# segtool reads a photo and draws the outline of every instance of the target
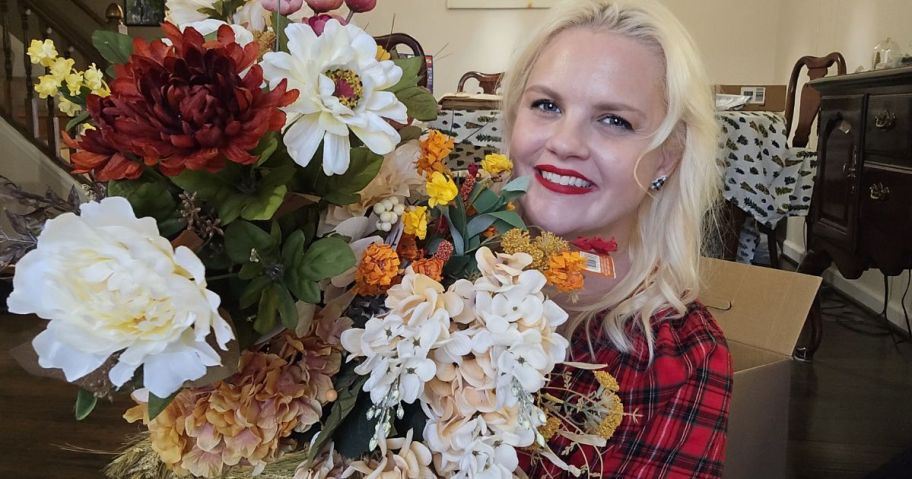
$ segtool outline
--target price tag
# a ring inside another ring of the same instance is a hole
[[[590,272],[610,278],[615,278],[615,273],[614,262],[612,257],[608,255],[600,255],[582,251],[579,252],[586,262],[585,269]]]

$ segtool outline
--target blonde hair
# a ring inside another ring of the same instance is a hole
[[[538,32],[519,54],[504,79],[504,144],[508,148],[519,105],[529,76],[541,52],[556,35],[567,29],[583,27],[621,34],[661,52],[664,60],[667,115],[654,133],[650,145],[643,154],[663,148],[681,154],[680,162],[659,193],[652,194],[642,202],[637,211],[637,226],[630,234],[628,249],[631,265],[629,271],[603,299],[591,304],[566,306],[575,313],[568,323],[568,335],[605,310],[603,325],[612,343],[624,352],[632,346],[626,330],[630,325],[644,334],[652,357],[654,341],[651,319],[660,309],[673,308],[675,318],[684,315],[689,304],[696,300],[700,287],[699,260],[702,253],[704,222],[710,218],[721,188],[721,170],[716,161],[716,146],[719,129],[715,119],[711,87],[692,39],[677,19],[663,6],[651,0],[570,0],[557,7],[551,22]]]

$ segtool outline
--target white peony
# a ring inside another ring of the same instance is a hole
[[[353,132],[373,153],[384,155],[393,151],[400,140],[399,134],[384,118],[400,122],[407,121],[406,107],[390,92],[384,91],[399,82],[403,71],[391,61],[376,61],[376,40],[359,28],[350,24],[344,26],[335,20],[330,20],[319,37],[309,25],[297,23],[288,25],[285,31],[288,41],[289,52],[268,52],[263,59],[264,76],[272,88],[287,78],[288,88],[300,91],[297,101],[283,109],[288,114],[284,142],[290,155],[300,166],[307,166],[322,142],[323,146],[323,170],[327,175],[344,174],[350,165],[350,150],[349,131]]]
[[[47,328],[32,341],[42,368],[62,368],[68,381],[74,381],[92,372],[117,353],[116,363],[108,374],[114,386],[120,386],[130,380],[139,366],[143,366],[143,385],[158,397],[166,397],[180,388],[184,381],[198,379],[206,373],[206,367],[221,364],[218,353],[206,342],[211,329],[222,350],[233,337],[230,325],[218,314],[219,296],[206,289],[204,265],[187,247],[174,248],[161,236],[153,218],[137,218],[127,200],[119,196],[82,204],[80,216],[68,213],[48,221],[38,239],[38,246],[17,263],[13,290],[8,300],[9,311],[21,314],[33,313],[49,321]]]
[[[187,24],[211,19],[210,15],[200,12],[201,9],[211,9],[216,6],[217,0],[166,0],[165,4],[166,12],[166,20],[179,26],[183,29]],[[249,0],[230,16],[231,23],[242,26],[247,30],[253,32],[261,32],[266,30],[270,20],[270,13],[262,5],[260,0]]]
[[[235,35],[235,41],[241,46],[245,46],[255,40],[254,35],[248,30],[242,26],[233,24],[229,24],[223,21],[212,19],[207,19],[178,25],[182,32],[187,28],[192,28],[205,37],[208,35],[215,34],[222,25],[229,25],[232,29]],[[171,40],[164,39],[169,45]]]
[[[180,25],[207,19],[208,15],[200,12],[199,10],[212,8],[217,0],[168,0],[165,2],[166,18],[169,22]]]

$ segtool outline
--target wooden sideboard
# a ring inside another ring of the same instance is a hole
[[[808,83],[821,94],[821,107],[818,119],[818,168],[808,224],[808,250],[799,267],[798,272],[819,275],[833,263],[847,280],[858,278],[866,269],[877,268],[887,275],[895,275],[912,266],[912,67],[821,78]],[[819,305],[815,305],[809,317],[807,342],[795,353],[809,360],[820,344],[822,333]]]

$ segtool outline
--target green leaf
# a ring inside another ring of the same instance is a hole
[[[244,309],[248,308],[255,304],[260,297],[262,292],[272,281],[268,276],[259,276],[249,283],[248,283],[239,299],[239,306]]]
[[[339,394],[332,406],[328,415],[323,421],[323,426],[310,448],[306,460],[310,463],[332,439],[335,432],[348,417],[358,402],[359,396],[367,396],[359,394],[368,377],[357,375],[354,371],[355,363],[348,363],[336,377],[334,387]],[[352,419],[360,419],[367,422],[366,416]],[[369,434],[372,435],[372,429]]]
[[[471,239],[477,236],[483,232],[495,222],[497,218],[489,214],[485,214],[474,217],[470,220],[467,226],[467,237]]]
[[[422,57],[415,56],[415,57],[393,59],[392,62],[402,69],[402,75],[399,82],[387,90],[391,92],[396,93],[417,85],[418,81],[418,76],[422,65],[426,60]]]
[[[295,305],[295,301],[291,294],[286,287],[275,283],[272,288],[275,289],[277,297],[277,304],[280,317],[286,328],[293,330],[297,327],[298,321],[297,311]]]
[[[133,40],[130,36],[107,30],[96,30],[92,35],[92,43],[102,56],[106,60],[113,64],[123,64],[128,63],[129,58],[133,51]]]
[[[489,213],[489,215],[510,225],[514,228],[517,228],[525,230],[526,226],[520,215],[513,211],[499,211],[495,212]]]
[[[283,15],[273,14],[276,17],[274,21],[274,30],[276,33],[278,45],[277,51],[282,52],[288,52],[288,46],[287,48],[288,39],[285,33],[286,27],[291,23],[289,19]]]
[[[278,303],[278,295],[274,283],[272,287],[265,289],[261,296],[256,317],[254,324],[254,329],[259,333],[264,334],[270,331],[274,328],[276,321],[276,311]]]
[[[479,193],[473,204],[476,210],[480,214],[488,213],[499,208],[503,205],[503,200],[495,193],[489,189],[485,189]]]
[[[353,204],[359,202],[361,199],[360,195],[356,193],[352,193],[337,191],[326,194],[323,198],[326,202],[336,205],[343,206]]]
[[[159,221],[159,227],[160,235],[167,238],[180,232],[186,228],[187,222],[182,218],[174,217]]]
[[[510,201],[523,195],[528,191],[530,181],[530,177],[525,176],[514,179],[504,186],[501,191],[501,195],[504,201]]]
[[[270,234],[253,224],[242,220],[234,222],[225,229],[225,249],[231,260],[238,264],[242,264],[250,262],[251,251],[255,249],[261,258],[276,246]]]
[[[406,106],[408,115],[420,121],[432,121],[436,119],[438,114],[438,105],[434,96],[425,88],[414,86],[396,92],[397,98]]]
[[[400,142],[404,143],[408,141],[415,140],[419,139],[423,133],[422,127],[414,126],[408,126],[399,130],[400,138]]]
[[[261,139],[257,147],[251,151],[251,155],[258,156],[258,159],[254,166],[260,166],[269,159],[276,150],[279,144],[278,133],[274,132],[269,132]]]
[[[80,124],[86,121],[89,117],[89,112],[84,109],[68,121],[65,127],[65,131],[70,131]]]
[[[501,191],[516,191],[527,192],[529,187],[530,181],[530,176],[522,176],[513,179],[505,185],[503,187]]]
[[[241,217],[248,220],[270,220],[282,203],[288,190],[286,185],[294,175],[294,168],[291,164],[273,169],[262,178],[257,186],[257,192],[245,199],[245,205],[241,212]]]
[[[466,247],[463,235],[461,233],[454,223],[449,207],[445,207],[443,213],[446,218],[449,228],[451,234],[455,252],[456,255],[464,255]]]
[[[290,234],[283,244],[282,251],[282,261],[286,268],[290,269],[301,260],[305,252],[306,239],[303,231],[297,230]]]
[[[382,165],[383,157],[372,152],[367,147],[360,147],[351,149],[350,160],[350,165],[345,174],[331,176],[327,182],[328,192],[340,191],[351,193],[357,193],[366,187],[377,175]]]
[[[301,301],[311,304],[318,304],[321,300],[321,290],[318,282],[301,279],[298,281],[293,283],[289,283],[289,287],[296,297]]]
[[[75,417],[78,421],[82,421],[92,412],[97,403],[97,397],[91,392],[80,388],[77,397],[75,405]]]
[[[161,398],[150,392],[148,398],[149,399],[148,406],[148,412],[150,421],[156,418],[160,413],[164,411],[174,398],[180,393],[181,389],[179,389],[169,396],[165,398]]]
[[[186,170],[179,175],[171,178],[172,182],[184,190],[197,193],[200,198],[213,204],[217,208],[219,217],[223,224],[229,224],[239,217],[249,220],[269,220],[280,206],[288,190],[286,185],[294,177],[295,165],[289,161],[275,168],[263,168],[255,171],[267,171],[255,184],[243,186],[245,182],[250,184],[250,179],[246,175],[251,172],[238,165],[230,164],[217,174],[200,171]]]
[[[108,183],[108,196],[120,196],[126,198],[132,206],[137,217],[151,216],[158,220],[163,220],[171,218],[176,214],[177,202],[172,195],[166,183],[146,175],[137,180],[112,181]]]
[[[457,195],[449,209],[449,219],[454,226],[459,230],[461,236],[466,237],[467,231],[467,219],[465,206],[460,196]]]
[[[355,266],[356,258],[348,243],[343,239],[336,237],[327,237],[314,242],[299,261],[293,267],[302,278],[314,281],[319,281],[336,276]]]
[[[444,272],[447,276],[461,278],[465,277],[462,273],[474,258],[470,256],[460,255],[453,255],[444,267]]]
[[[258,262],[254,263],[247,263],[243,265],[238,273],[238,278],[242,280],[251,280],[263,274],[264,269],[262,263]]]

